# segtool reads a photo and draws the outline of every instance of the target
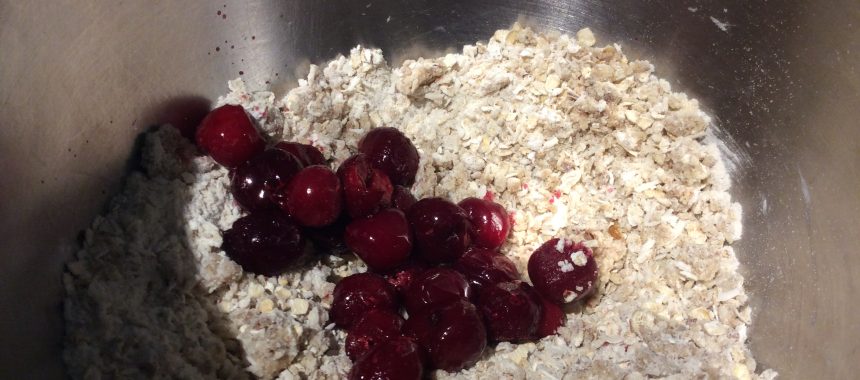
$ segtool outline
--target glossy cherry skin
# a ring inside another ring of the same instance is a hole
[[[334,223],[341,213],[343,196],[340,182],[336,174],[327,167],[319,165],[306,167],[295,175],[288,185],[284,194],[281,198],[281,207],[286,206],[289,215],[301,225],[309,227],[321,227]]]
[[[579,243],[575,243],[571,240],[562,240],[555,238],[545,243],[532,253],[528,263],[528,270],[529,276],[536,290],[543,296],[553,302],[560,304],[573,303],[586,297],[592,293],[597,285],[598,273],[598,268],[591,249]]]
[[[414,339],[420,344],[427,356],[431,368],[440,369],[451,372],[455,372],[474,365],[481,356],[487,344],[487,334],[480,314],[473,304],[463,299],[439,309],[432,310],[422,314],[410,315],[404,328],[404,334]]]
[[[300,161],[303,167],[317,165],[325,165],[326,163],[324,156],[317,148],[311,145],[304,144],[293,142],[282,141],[277,143],[274,147],[292,154]]]
[[[367,265],[372,271],[383,272],[391,270],[404,263],[409,256],[412,249],[412,240],[408,223],[405,216],[401,211],[394,209],[386,209],[368,218],[354,220],[345,229],[345,242]]]
[[[437,268],[427,269],[417,278],[413,282],[405,294],[404,301],[407,312],[411,315],[425,313],[429,310],[436,309],[460,300],[469,300],[472,296],[472,290],[465,278],[461,273],[449,268]]]
[[[379,210],[390,205],[393,187],[388,177],[383,171],[371,167],[366,155],[360,153],[345,160],[337,170],[337,174],[341,181],[344,189],[345,206],[350,216],[354,218],[359,218],[374,214]]]
[[[477,305],[485,320],[489,339],[496,342],[519,342],[531,339],[535,336],[535,332],[541,319],[541,303],[539,297],[527,283],[519,281],[498,283],[494,285],[482,287],[479,292]]]
[[[368,352],[375,346],[384,341],[400,335],[405,321],[400,315],[385,309],[375,309],[367,312],[354,326],[349,332],[345,344],[345,350],[349,358],[354,361]]]
[[[369,311],[375,309],[381,309],[396,313],[399,307],[397,300],[397,295],[395,291],[382,276],[371,273],[358,273],[347,277],[339,281],[335,286],[330,314],[331,319],[338,327],[349,329]]]
[[[404,337],[396,337],[378,344],[366,354],[356,360],[349,374],[349,380],[421,380],[424,375],[424,370],[419,346],[411,339]]]
[[[466,198],[458,204],[467,214],[472,226],[470,231],[473,243],[478,246],[490,249],[497,250],[506,240],[511,229],[509,217],[504,207],[497,203],[488,200],[477,198]]]
[[[212,110],[201,122],[196,132],[196,139],[197,146],[219,164],[229,168],[234,168],[263,151],[265,147],[265,141],[253,124],[249,116],[241,106],[227,104]]]
[[[414,183],[419,164],[419,153],[410,140],[401,132],[395,128],[385,127],[379,127],[371,130],[364,135],[358,144],[358,150],[367,156],[373,166],[385,172],[394,185],[410,186]]]
[[[222,248],[230,258],[241,266],[245,270],[253,273],[271,276],[280,274],[288,269],[311,249],[301,234],[298,227],[286,216],[278,211],[270,211],[251,214],[238,219],[233,224],[231,228],[223,233],[223,239]]]
[[[429,263],[450,263],[459,259],[471,243],[469,231],[470,223],[464,211],[457,205],[442,198],[426,198],[419,201],[410,207],[407,215],[413,234],[418,254],[421,258]]]
[[[278,149],[269,149],[241,164],[232,171],[231,180],[231,191],[235,199],[245,210],[256,211],[277,208],[276,194],[282,191],[293,177],[302,169],[301,163],[291,154]]]
[[[391,202],[393,207],[398,209],[406,213],[413,204],[418,201],[408,188],[397,185],[399,186],[394,186],[391,198]]]
[[[464,274],[475,289],[479,288],[486,285],[491,285],[502,282],[516,281],[520,279],[520,275],[514,263],[507,257],[495,251],[489,249],[473,246],[468,249],[461,258],[454,263],[454,268]]]

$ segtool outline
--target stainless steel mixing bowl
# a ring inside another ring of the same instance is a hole
[[[359,43],[380,47],[395,61],[418,54],[429,54],[483,39],[520,18],[536,28],[572,31],[590,25],[602,42],[620,41],[631,56],[649,58],[676,88],[693,94],[711,110],[726,142],[736,153],[733,195],[744,205],[744,239],[736,245],[756,312],[750,341],[761,366],[775,368],[788,378],[855,378],[860,371],[860,333],[856,304],[860,287],[860,217],[860,75],[857,62],[860,51],[860,4],[855,0],[812,1],[584,0],[468,1],[464,0],[152,1],[0,1],[0,211],[0,379],[61,378],[61,265],[76,249],[76,237],[118,189],[129,163],[135,136],[156,123],[193,124],[208,107],[209,101],[226,90],[224,81],[242,74],[255,87],[288,88],[309,62],[323,62]]]

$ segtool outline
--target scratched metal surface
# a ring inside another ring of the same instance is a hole
[[[222,1],[96,2],[0,0],[0,158],[4,174],[0,183],[0,378],[61,378],[60,274],[63,262],[75,251],[77,233],[99,212],[130,166],[135,137],[156,123],[192,124],[206,111],[209,101],[225,90],[225,81],[242,73],[253,86],[263,87],[267,81],[280,92],[290,87],[310,62],[323,62],[359,43],[380,47],[395,61],[421,54],[433,54],[481,39],[519,19],[538,28],[572,31],[591,26],[603,42],[619,41],[631,56],[649,58],[676,87],[697,96],[715,116],[723,138],[735,158],[734,193],[745,208],[745,237],[737,246],[757,313],[750,340],[761,367],[774,367],[788,378],[852,378],[860,369],[860,328],[856,322],[860,272],[858,217],[860,211],[860,77],[856,71],[860,46],[860,5],[855,1],[687,1],[624,0],[614,1],[432,1]]]

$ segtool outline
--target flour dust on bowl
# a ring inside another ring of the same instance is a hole
[[[457,53],[414,59],[392,67],[381,50],[359,47],[320,66],[311,65],[307,77],[281,98],[268,91],[251,91],[243,79],[235,79],[197,130],[197,146],[169,124],[144,135],[141,171],[132,173],[110,210],[87,230],[83,244],[65,275],[66,363],[73,378],[101,375],[158,377],[363,378],[377,372],[391,378],[581,377],[586,378],[656,377],[773,378],[776,372],[758,367],[745,343],[752,315],[731,243],[741,238],[741,208],[729,195],[730,180],[709,128],[711,120],[689,96],[672,90],[647,61],[627,58],[619,44],[599,44],[590,28],[572,34],[540,33],[517,23]],[[396,184],[419,201],[400,208],[390,201]],[[263,147],[290,143],[293,150]],[[297,148],[323,159],[312,162]]]

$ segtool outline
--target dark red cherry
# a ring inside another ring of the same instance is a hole
[[[528,270],[529,276],[536,290],[543,296],[555,303],[562,304],[575,302],[591,294],[596,287],[598,275],[598,268],[591,249],[582,244],[569,240],[554,238],[545,243],[532,253],[528,263]]]
[[[429,266],[423,262],[417,261],[411,258],[411,259],[392,270],[388,272],[385,277],[388,281],[397,291],[399,295],[403,298],[411,285]]]
[[[281,207],[285,206],[290,216],[301,225],[311,227],[321,227],[333,223],[340,216],[342,205],[342,190],[340,182],[336,174],[327,167],[319,165],[306,167],[295,175],[288,185],[284,194],[280,197]]]
[[[274,147],[285,151],[292,154],[301,162],[303,166],[321,165],[325,165],[326,163],[324,156],[317,148],[311,145],[304,144],[293,142],[282,141],[277,143]]]
[[[382,127],[373,129],[366,133],[358,143],[358,150],[367,155],[373,167],[380,169],[387,174],[392,183],[396,185],[410,186],[414,183],[419,163],[419,153],[410,140],[401,132],[394,128]]]
[[[399,307],[396,292],[381,275],[370,273],[358,273],[347,277],[339,281],[335,286],[330,314],[331,320],[339,327],[349,329],[365,315],[369,310],[381,309],[396,313]]]
[[[463,299],[443,307],[420,314],[410,316],[404,328],[404,335],[415,339],[421,346],[427,355],[431,368],[454,372],[474,365],[481,356],[487,344],[487,334],[480,314],[473,304]]]
[[[554,335],[560,327],[564,325],[565,321],[565,314],[562,308],[557,304],[546,299],[545,297],[539,296],[542,311],[540,320],[537,328],[535,332],[535,339],[540,339],[547,336]]]
[[[472,240],[475,245],[490,249],[498,249],[504,243],[508,236],[510,231],[510,220],[503,206],[497,203],[488,200],[477,198],[466,198],[458,204],[467,214],[472,225],[471,232]]]
[[[241,266],[245,270],[253,273],[271,276],[281,274],[308,252],[310,248],[296,225],[291,222],[289,218],[277,211],[269,211],[247,215],[235,221],[230,229],[223,233],[223,239],[222,248],[230,258]]]
[[[317,253],[326,254],[342,254],[348,251],[344,238],[346,228],[351,220],[345,213],[341,213],[337,220],[331,224],[321,227],[303,227],[302,232],[313,244],[316,249]]]
[[[386,309],[375,309],[367,312],[361,319],[349,332],[345,344],[345,350],[349,358],[354,361],[370,351],[373,347],[386,340],[399,336],[404,324],[404,319],[399,315]]]
[[[399,185],[394,187],[391,198],[391,202],[393,207],[398,209],[406,213],[413,204],[417,202],[417,200],[408,188]]]
[[[464,274],[470,282],[476,289],[486,285],[491,285],[502,282],[506,282],[520,280],[520,276],[514,263],[505,256],[495,251],[489,249],[473,246],[468,249],[460,259],[454,264],[454,268]]]
[[[383,171],[371,167],[366,155],[360,153],[345,160],[336,171],[343,185],[346,209],[351,217],[358,218],[370,215],[385,207],[390,206],[393,187],[387,175]]]
[[[469,234],[470,223],[464,211],[457,205],[442,198],[426,198],[419,201],[410,207],[407,215],[413,234],[418,255],[424,260],[430,263],[448,263],[456,261],[465,251],[471,242]]]
[[[298,160],[291,154],[278,149],[269,149],[241,164],[232,171],[231,180],[231,192],[238,203],[245,209],[249,211],[258,211],[279,207],[274,197],[285,188],[289,182],[303,167]]]
[[[504,282],[489,286],[482,287],[478,294],[478,307],[485,318],[488,335],[491,341],[502,342],[519,342],[533,338],[541,318],[540,299],[527,283],[519,281]]]
[[[228,168],[233,168],[250,159],[264,150],[265,142],[247,114],[241,106],[227,104],[212,110],[202,121],[196,132],[196,144],[215,161]]]
[[[354,220],[346,227],[345,236],[345,242],[367,265],[372,270],[378,272],[384,272],[395,268],[406,261],[412,249],[412,241],[408,223],[404,214],[396,209],[386,209],[368,218]]]
[[[460,273],[450,268],[431,268],[421,273],[419,277],[415,279],[405,294],[404,301],[406,309],[410,315],[424,313],[429,310],[435,309],[457,301],[463,299],[468,300],[473,295],[470,287],[464,276]]]
[[[420,351],[418,345],[411,339],[404,337],[396,337],[378,344],[365,355],[356,360],[349,374],[349,380],[421,380],[424,375],[424,370]]]

